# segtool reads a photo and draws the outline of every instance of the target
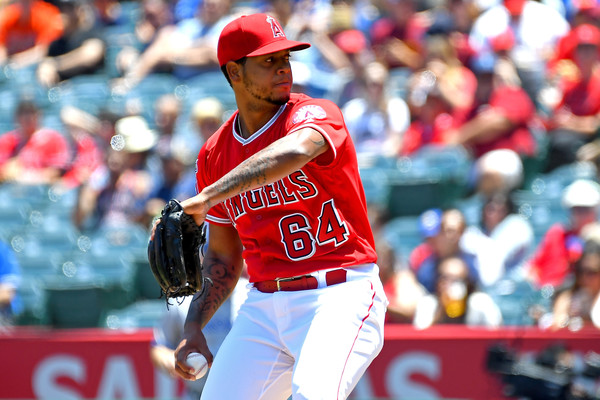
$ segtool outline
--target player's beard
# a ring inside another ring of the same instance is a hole
[[[258,100],[265,101],[271,104],[280,106],[285,104],[289,101],[290,97],[290,93],[277,97],[272,94],[273,93],[268,93],[268,89],[259,86],[253,83],[247,76],[243,76],[243,82],[245,88],[251,96]]]

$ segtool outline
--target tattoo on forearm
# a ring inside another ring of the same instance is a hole
[[[271,149],[267,148],[262,151],[254,155],[239,165],[238,172],[227,174],[216,183],[217,189],[220,193],[229,193],[233,191],[237,194],[242,193],[250,189],[255,185],[261,186],[267,183],[267,170],[274,162],[274,158],[267,156]]]
[[[202,302],[201,313],[207,313],[212,316],[214,313],[220,306],[230,293],[237,280],[236,268],[232,265],[225,264],[221,259],[215,257],[211,257],[204,260],[203,266],[206,276],[210,277],[213,283]]]

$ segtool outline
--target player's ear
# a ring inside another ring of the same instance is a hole
[[[231,81],[234,82],[241,80],[241,73],[242,65],[233,61],[231,61],[226,64],[226,69]]]

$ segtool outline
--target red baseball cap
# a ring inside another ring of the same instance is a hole
[[[277,20],[271,16],[263,13],[244,15],[234,20],[227,24],[221,33],[218,44],[217,52],[218,60],[221,67],[228,62],[238,60],[244,57],[258,56],[272,53],[288,49],[292,51],[302,50],[311,47],[309,43],[288,40],[281,26]]]
[[[589,24],[583,24],[578,26],[573,30],[576,40],[576,45],[589,45],[600,46],[600,30],[596,26]]]

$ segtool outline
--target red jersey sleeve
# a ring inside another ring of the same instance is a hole
[[[330,146],[330,150],[316,158],[313,162],[321,166],[331,166],[338,158],[338,153],[349,137],[343,118],[341,111],[335,104],[327,100],[310,98],[306,100],[298,102],[290,112],[291,116],[288,120],[287,131],[291,133],[306,128],[311,128],[316,130],[321,133]]]

